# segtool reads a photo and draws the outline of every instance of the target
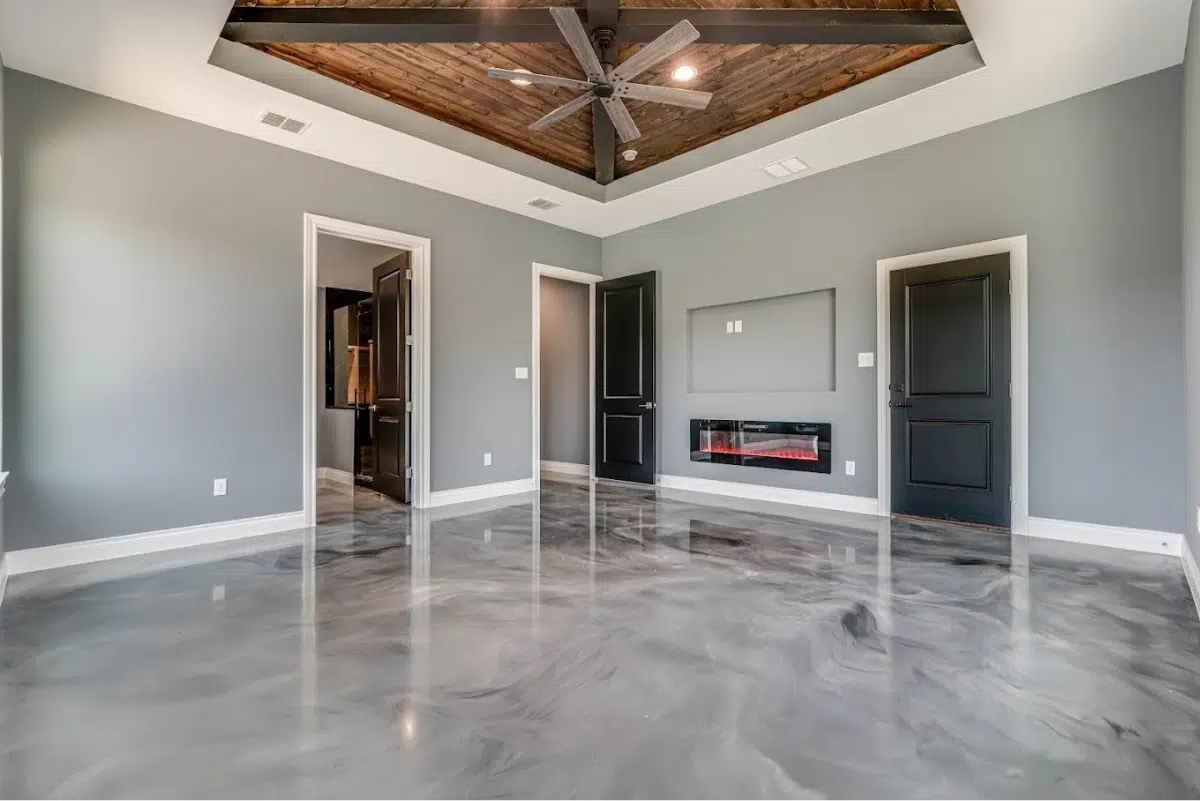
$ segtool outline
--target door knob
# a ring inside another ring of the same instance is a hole
[[[892,401],[894,402],[889,402],[889,407],[896,408],[909,408],[913,405],[910,403],[901,403]]]
[[[378,406],[374,404],[372,404],[368,407],[370,412],[375,412],[378,410]]]
[[[656,406],[653,402],[647,402],[638,405],[639,407],[647,410],[652,409]]]

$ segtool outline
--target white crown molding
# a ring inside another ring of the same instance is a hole
[[[815,508],[871,515],[878,514],[878,502],[876,498],[863,497],[735,482],[722,481],[682,476],[660,475],[658,479],[659,486],[666,488]]]
[[[439,507],[489,499],[503,496],[535,492],[538,488],[534,478],[527,478],[512,481],[493,483],[433,492],[430,499],[429,507]]]
[[[206,545],[304,528],[304,512],[298,511],[280,514],[76,542],[10,551],[4,555],[9,574],[16,575],[50,569],[172,550],[199,545]]]
[[[541,470],[562,475],[588,476],[590,471],[589,466],[584,464],[545,460],[540,462]]]
[[[1036,517],[1029,517],[1027,535],[1034,538],[1047,539],[1135,551],[1180,556],[1183,545],[1183,537],[1180,533],[1157,531]]]
[[[1197,561],[1196,556],[1185,537],[1181,545],[1181,556],[1185,575],[1198,617],[1200,617],[1200,565]]]

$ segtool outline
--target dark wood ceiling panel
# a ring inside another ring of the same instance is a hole
[[[576,172],[590,176],[593,170],[591,110],[585,109],[541,134],[528,131],[528,124],[575,97],[579,93],[558,87],[521,87],[486,77],[487,66],[527,69],[583,79],[583,74],[566,45],[443,44],[439,45],[372,45],[273,44],[262,46],[264,51],[300,66]]]
[[[275,43],[255,46],[279,58],[578,173],[593,176],[592,112],[589,107],[542,133],[528,131],[528,124],[577,96],[576,91],[546,86],[521,87],[485,76],[488,67],[513,68],[583,79],[582,71],[565,44],[321,44]],[[671,87],[670,72],[684,62],[699,69],[699,76],[685,87],[714,93],[711,104],[703,112],[638,101],[627,101],[631,114],[644,135],[629,146],[639,151],[635,162],[617,161],[617,176],[627,175],[781,115],[936,52],[937,45],[748,45],[692,44],[675,57],[638,76],[638,82]],[[835,10],[957,10],[956,0],[621,0],[623,8],[781,8]],[[584,6],[584,0],[240,0],[236,5],[351,7],[509,7]],[[619,61],[630,58],[642,45],[619,47]]]
[[[669,76],[674,67],[685,62],[698,68],[700,75],[687,88],[714,93],[709,107],[702,112],[639,101],[627,101],[630,111],[643,136],[630,145],[639,152],[635,162],[617,161],[617,175],[626,175],[733,134],[938,51],[937,46],[693,45],[680,56],[638,77],[640,81],[657,85],[673,85]],[[621,60],[629,58],[640,46],[622,47]]]

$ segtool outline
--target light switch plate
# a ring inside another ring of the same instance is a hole
[[[869,368],[874,366],[875,362],[875,354],[872,352],[864,352],[862,353],[858,353],[858,366],[861,368]]]
[[[726,334],[730,334],[734,332],[734,325],[733,321],[726,321]]]
[[[515,378],[518,379],[527,380],[529,377],[529,371],[527,367],[515,367]]]
[[[213,486],[213,495],[216,497],[225,496],[227,493],[227,479],[223,478],[214,479]]]
[[[856,473],[856,463],[853,461],[845,461],[845,474],[849,476],[854,476]]]
[[[734,333],[742,333],[742,321],[737,319],[734,323]]]
[[[485,466],[491,466],[492,462],[492,453],[485,453],[483,462]]]

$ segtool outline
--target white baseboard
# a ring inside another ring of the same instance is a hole
[[[210,544],[304,528],[304,512],[288,513],[99,539],[12,551],[5,555],[8,572],[14,575],[56,568],[171,550],[198,545]]]
[[[507,495],[537,491],[538,487],[533,477],[519,480],[479,485],[449,490],[431,492],[430,507],[436,507],[481,500]]]
[[[7,554],[0,556],[0,607],[2,607],[6,588],[9,571],[9,564]]]
[[[541,470],[565,475],[588,476],[590,471],[589,466],[585,464],[543,460],[541,460]]]
[[[349,485],[354,485],[354,475],[350,472],[328,467],[320,467],[317,471],[317,478]]]
[[[767,486],[670,475],[659,475],[658,484],[666,488],[727,496],[816,508],[872,515],[878,515],[878,500],[873,498]]]
[[[1028,536],[1032,537],[1116,548],[1126,550],[1180,556],[1183,539],[1182,534],[1150,530],[1146,530],[1044,518],[1030,517],[1029,521]]]
[[[1197,562],[1196,556],[1185,538],[1181,546],[1181,554],[1184,571],[1198,616],[1200,616],[1200,566]]]

